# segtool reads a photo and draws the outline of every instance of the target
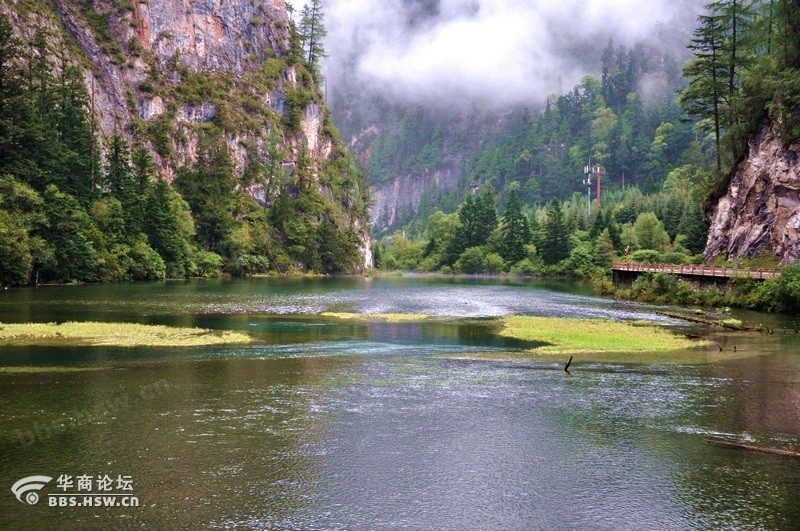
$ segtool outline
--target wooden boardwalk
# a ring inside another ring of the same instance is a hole
[[[734,277],[747,277],[759,279],[772,279],[780,276],[780,270],[774,269],[752,269],[722,266],[704,265],[685,265],[675,264],[627,262],[612,262],[612,271],[636,273],[648,272],[653,273],[667,273],[677,275],[699,277],[727,279]]]

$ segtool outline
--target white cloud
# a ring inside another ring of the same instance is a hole
[[[587,65],[595,62],[611,36],[617,42],[630,45],[649,36],[658,24],[672,24],[677,34],[674,42],[661,42],[665,46],[684,47],[697,14],[706,0],[394,0],[328,0],[323,3],[328,34],[324,45],[329,56],[324,68],[332,85],[354,76],[366,83],[375,83],[402,96],[470,100],[475,99],[541,103],[548,93],[570,87],[587,73]]]

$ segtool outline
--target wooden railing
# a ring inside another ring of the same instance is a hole
[[[628,262],[613,262],[612,267],[614,271],[665,273],[680,275],[725,278],[738,277],[747,277],[761,279],[768,279],[780,277],[780,271],[776,269],[752,269],[736,267],[705,265],[692,265]]]

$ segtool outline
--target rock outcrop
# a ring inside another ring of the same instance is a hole
[[[779,258],[782,266],[800,258],[800,143],[785,147],[770,123],[765,122],[757,135],[751,139],[747,157],[739,166],[729,185],[727,193],[709,208],[710,230],[705,255],[705,261],[712,261],[720,257],[730,260],[772,253]]]
[[[421,175],[401,177],[397,176],[390,182],[378,187],[374,187],[372,193],[373,202],[370,208],[370,223],[376,231],[383,231],[395,225],[402,220],[412,218],[418,213],[421,199],[426,192],[435,192],[443,195],[457,189],[460,176],[460,166],[456,161],[437,169],[426,171]]]

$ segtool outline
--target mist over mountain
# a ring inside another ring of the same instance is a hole
[[[625,46],[651,42],[675,58],[688,58],[686,47],[705,0],[652,0],[645,2],[630,0],[608,0],[544,2],[520,0],[329,0],[323,4],[327,31],[325,46],[328,56],[324,66],[332,105],[337,106],[336,95],[346,87],[379,92],[399,102],[436,102],[441,105],[469,102],[500,107],[518,104],[540,106],[548,94],[569,90],[587,74],[599,75],[600,54],[610,40]]]

